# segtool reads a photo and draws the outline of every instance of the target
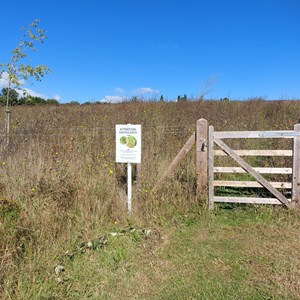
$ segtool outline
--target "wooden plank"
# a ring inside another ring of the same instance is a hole
[[[255,167],[257,168],[252,168],[256,171],[261,174],[292,174],[292,168],[271,168]],[[247,173],[243,168],[239,167],[214,167],[214,172],[217,173]]]
[[[233,150],[237,155],[242,156],[291,156],[293,155],[293,151],[291,150]],[[214,150],[214,155],[223,156],[227,156],[227,154],[222,150]]]
[[[291,208],[291,204],[281,193],[271,186],[267,180],[266,180],[257,172],[247,163],[231,149],[221,140],[219,139],[214,139],[215,143],[220,147],[242,167],[250,174],[261,184],[273,194],[281,203],[285,204],[286,207]]]
[[[179,165],[183,159],[187,156],[188,153],[192,148],[195,143],[195,137],[196,133],[193,133],[186,143],[179,152],[172,162],[169,167],[164,173],[154,188],[154,190],[157,190],[164,180],[172,175],[175,170]]]
[[[215,188],[217,186],[236,187],[248,187],[263,188],[263,185],[262,185],[256,181],[239,181],[219,180],[214,180],[214,184]],[[292,188],[292,184],[289,182],[268,182],[275,188],[279,188],[290,189]]]
[[[196,161],[197,183],[197,195],[199,196],[202,192],[207,191],[208,166],[207,149],[208,124],[207,120],[205,119],[200,119],[197,121],[196,128]]]
[[[214,137],[213,139],[214,133],[214,128],[213,126],[209,126],[209,133],[208,152],[208,170],[209,190],[208,196],[209,206],[209,210],[212,210],[214,207],[214,173],[213,169],[214,165]]]
[[[280,204],[278,205],[282,204],[278,199],[274,198],[264,198],[246,197],[222,197],[216,196],[214,200],[216,201],[214,202],[232,203],[236,203],[253,204]]]
[[[295,138],[294,137],[293,150],[293,170],[292,187],[293,185],[292,192],[292,200],[296,207],[300,209],[300,138],[299,137]],[[300,131],[300,124],[296,124],[294,127],[295,132],[299,133]]]
[[[293,138],[296,136],[300,136],[300,133],[296,133],[293,131],[219,131],[214,133],[214,138],[218,139],[227,138]]]

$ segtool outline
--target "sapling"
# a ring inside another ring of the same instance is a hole
[[[10,104],[9,99],[10,92],[12,88],[19,88],[25,84],[29,78],[33,77],[39,82],[43,76],[51,71],[49,67],[45,65],[39,65],[35,67],[28,63],[27,64],[28,55],[27,51],[31,50],[35,52],[37,51],[36,43],[43,43],[47,37],[44,30],[39,27],[40,20],[36,19],[26,28],[21,26],[21,30],[24,32],[20,42],[16,48],[12,50],[12,54],[9,62],[5,63],[0,63],[0,74],[2,78],[4,74],[7,80],[6,107],[5,111],[6,113],[5,129],[6,139],[6,147],[9,143],[10,121],[10,116],[11,112],[9,108]]]

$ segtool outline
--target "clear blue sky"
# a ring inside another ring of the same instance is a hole
[[[167,99],[174,99],[183,94],[196,98],[201,92],[212,90],[205,97],[217,99],[224,97],[243,100],[252,97],[263,97],[267,99],[300,99],[300,0],[253,0],[249,1],[233,0],[188,0],[184,1],[168,0],[92,0],[78,1],[62,0],[58,1],[17,0],[1,2],[1,20],[2,24],[0,62],[6,62],[9,58],[10,52],[18,43],[22,34],[19,28],[27,25],[37,18],[41,20],[40,26],[47,31],[48,38],[45,43],[39,47],[39,52],[31,55],[33,64],[39,63],[48,65],[54,73],[46,76],[41,83],[34,82],[26,86],[39,94],[49,97],[59,96],[61,102],[77,101],[82,102],[105,99],[116,100],[137,95],[145,98],[163,96]]]

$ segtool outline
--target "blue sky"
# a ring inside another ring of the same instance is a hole
[[[241,100],[253,97],[263,97],[270,100],[277,99],[300,99],[300,2],[296,0],[260,0],[244,1],[238,0],[216,1],[188,0],[184,1],[154,0],[114,0],[104,1],[98,0],[72,1],[62,0],[58,1],[14,0],[1,3],[1,20],[2,24],[0,62],[7,62],[11,54],[11,50],[17,46],[22,34],[19,28],[27,25],[37,18],[41,20],[40,27],[47,31],[48,38],[44,44],[39,46],[39,53],[31,53],[32,64],[46,64],[53,70],[53,74],[48,75],[40,82],[28,82],[27,87],[35,93],[50,98],[57,97],[62,102],[77,101],[81,102],[102,100],[115,101],[134,96],[140,96],[144,98],[159,98],[161,94],[167,99],[176,99],[178,94],[196,98],[206,92],[206,98],[218,99],[224,97]]]

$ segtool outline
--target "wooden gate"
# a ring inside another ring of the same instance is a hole
[[[208,161],[209,209],[214,209],[214,202],[241,203],[274,204],[283,204],[288,208],[299,207],[300,183],[300,124],[296,124],[293,131],[215,131],[213,126],[209,126]],[[240,139],[257,138],[284,138],[293,139],[293,150],[232,150],[222,139]],[[241,156],[292,156],[293,160],[293,166],[286,168],[255,168],[249,165]],[[223,197],[215,195],[215,188],[221,186],[266,188],[273,196],[268,198],[252,197]],[[215,180],[215,173],[249,173],[257,181],[241,181]],[[217,155],[229,155],[234,161],[238,163],[239,167],[217,167],[214,162]],[[292,182],[270,182],[264,178],[261,174],[292,174]],[[287,197],[277,189],[291,189],[291,197]],[[215,151],[214,147],[216,144],[220,149]]]

